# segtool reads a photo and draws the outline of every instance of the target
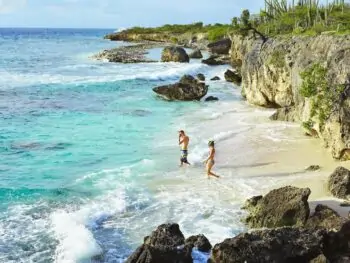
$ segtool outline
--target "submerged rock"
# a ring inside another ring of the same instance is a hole
[[[204,100],[208,102],[209,101],[216,101],[220,100],[216,97],[212,96],[209,96]]]
[[[201,81],[205,81],[205,78],[204,74],[200,73],[198,74],[197,75],[197,79]]]
[[[179,47],[167,47],[163,49],[161,57],[161,61],[164,62],[179,62],[184,63],[189,62],[189,57],[185,50],[183,48]]]
[[[208,44],[209,51],[214,54],[226,55],[229,54],[229,53],[232,43],[230,39],[225,39],[221,40]]]
[[[216,76],[210,79],[212,81],[216,81],[220,80],[220,77]]]
[[[199,59],[203,58],[203,56],[200,50],[198,49],[194,50],[191,54],[190,52],[189,57],[195,59]]]
[[[227,70],[224,75],[226,81],[234,83],[236,85],[240,86],[242,82],[242,78],[240,74],[238,72],[230,70]]]
[[[248,226],[252,228],[261,228],[265,227],[270,228],[286,226],[300,226],[304,225],[309,216],[310,210],[307,200],[311,192],[309,188],[300,188],[289,186],[273,190],[264,196],[257,196],[247,200],[244,208],[250,213],[245,220],[245,221]]]
[[[228,56],[224,56],[212,55],[208,58],[201,61],[203,62],[201,63],[214,66],[217,65],[225,65],[230,63],[230,57]]]
[[[322,168],[318,165],[312,165],[308,167],[304,170],[307,171],[317,171],[321,169]]]
[[[347,169],[343,167],[338,167],[330,176],[328,180],[328,188],[332,195],[338,198],[344,199],[348,199],[350,194],[350,171]]]
[[[144,238],[144,244],[139,247],[126,261],[128,263],[158,263],[162,262],[177,263],[192,263],[193,261],[191,254],[192,248],[190,245],[185,246],[185,239],[180,229],[178,224],[165,224],[160,226],[149,236]]]
[[[241,234],[234,238],[228,239],[214,246],[212,251],[211,262],[214,263],[240,263],[244,262],[255,263],[271,263],[308,262],[318,257],[322,252],[323,242],[326,232],[321,230],[316,231],[296,228],[286,227],[287,228],[272,229],[260,231],[256,231],[249,233]]]
[[[186,101],[199,100],[207,94],[208,90],[208,86],[203,82],[199,81],[193,77],[189,75],[184,75],[178,83],[157,87],[152,90],[163,98],[167,100],[177,100]]]

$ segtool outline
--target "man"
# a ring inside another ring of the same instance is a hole
[[[190,164],[187,159],[188,154],[188,150],[189,138],[182,129],[181,131],[180,129],[179,134],[179,144],[181,147],[181,157],[180,162],[181,162],[180,166],[183,166],[184,163],[190,165]]]

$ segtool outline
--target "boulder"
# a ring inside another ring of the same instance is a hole
[[[344,199],[348,199],[350,194],[350,171],[347,169],[343,167],[338,167],[330,176],[328,180],[328,188],[332,195],[338,198]]]
[[[194,247],[198,249],[199,251],[209,253],[212,247],[212,246],[207,238],[203,235],[198,235],[196,236],[192,236],[186,239],[185,244],[185,245],[189,245],[190,247]]]
[[[205,78],[204,74],[200,73],[198,74],[197,75],[197,79],[201,81],[205,81]]]
[[[218,65],[225,65],[230,63],[230,58],[229,56],[225,56],[211,55],[209,58],[205,59],[202,60],[202,63],[205,64],[213,66]]]
[[[208,86],[204,83],[199,81],[192,76],[188,75],[184,75],[178,83],[157,87],[152,90],[164,99],[172,101],[173,100],[189,101],[198,100],[202,98],[207,94],[208,90]]]
[[[300,188],[289,186],[273,190],[264,196],[257,196],[247,200],[244,208],[250,213],[245,220],[245,223],[252,228],[261,228],[265,227],[270,228],[286,226],[300,226],[304,225],[310,214],[310,209],[307,200],[312,191],[308,188]]]
[[[216,81],[220,80],[220,77],[216,76],[212,78],[211,77],[211,81]]]
[[[182,63],[189,62],[189,57],[184,49],[180,47],[167,47],[163,49],[161,57],[161,61],[164,62],[180,62]]]
[[[311,172],[320,170],[322,168],[318,165],[311,165],[304,170],[306,171],[310,171]]]
[[[203,56],[200,50],[199,49],[195,49],[192,53],[189,54],[189,58],[195,59],[199,59],[203,58]]]
[[[342,226],[346,221],[346,219],[342,217],[336,212],[330,208],[324,205],[320,204],[318,204],[315,209],[315,210],[314,214],[310,216],[305,225],[305,228],[314,229],[324,229],[338,231],[340,230]]]
[[[226,81],[234,83],[236,85],[240,86],[242,82],[242,78],[240,74],[238,72],[230,70],[227,70],[224,75]]]
[[[231,48],[232,43],[230,39],[224,39],[222,40],[221,40],[208,44],[209,51],[214,54],[226,55],[230,53],[229,52]]]
[[[139,247],[126,261],[128,263],[158,263],[162,262],[177,263],[192,263],[193,261],[191,254],[193,248],[189,245],[185,246],[185,239],[182,233],[179,228],[179,224],[165,224],[160,226],[149,236],[144,238],[144,244]]]
[[[212,96],[208,96],[205,100],[206,102],[211,101],[217,101],[220,100],[216,97]]]
[[[287,227],[286,228],[272,229],[241,234],[233,238],[227,239],[213,247],[210,263],[240,263],[244,262],[255,263],[273,263],[308,262],[316,258],[322,254],[323,241],[327,231],[321,230],[314,231],[312,230]]]

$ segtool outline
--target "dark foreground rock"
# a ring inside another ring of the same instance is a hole
[[[216,81],[220,80],[220,77],[216,76],[210,79],[212,81]]]
[[[340,230],[342,226],[347,220],[339,215],[337,212],[330,208],[324,205],[320,204],[316,206],[314,214],[310,216],[306,223],[304,227],[310,229],[324,229],[338,231]]]
[[[211,53],[216,54],[225,55],[229,54],[229,53],[231,46],[232,43],[230,39],[225,39],[221,40],[208,44],[208,48]]]
[[[208,58],[201,61],[203,62],[201,63],[213,66],[218,65],[226,65],[230,63],[230,57],[226,55],[222,56],[216,55],[212,55]]]
[[[343,167],[338,167],[330,176],[328,180],[328,188],[332,195],[338,198],[345,199],[349,199],[350,191],[350,171],[347,169]]]
[[[238,72],[230,70],[227,70],[224,75],[226,81],[234,83],[236,85],[240,86],[242,82],[242,78],[240,74]]]
[[[216,101],[220,100],[216,97],[212,96],[209,96],[204,100],[208,102],[209,101]]]
[[[205,81],[205,78],[204,74],[200,73],[198,74],[197,75],[197,79],[201,81]]]
[[[177,100],[186,101],[199,100],[207,94],[208,90],[208,86],[203,82],[199,81],[193,77],[189,75],[184,75],[178,83],[157,87],[152,90],[163,98],[167,100]]]
[[[185,50],[183,48],[179,47],[167,47],[163,49],[161,57],[161,61],[164,62],[178,62],[185,63],[189,62],[189,57]]]
[[[144,238],[144,244],[139,247],[126,261],[128,263],[158,263],[162,262],[177,263],[192,263],[193,261],[191,254],[192,249],[191,245],[185,246],[185,239],[182,233],[179,228],[179,224],[165,224],[160,226],[149,236]]]
[[[264,228],[262,227],[272,228],[286,226],[300,226],[304,225],[310,214],[310,209],[307,201],[311,192],[309,188],[300,188],[288,186],[279,189],[273,190],[264,196],[257,196],[247,200],[244,208],[250,213],[245,220],[245,221],[248,226],[252,228]]]
[[[257,231],[250,233],[241,234],[234,238],[228,239],[214,246],[212,253],[211,262],[214,263],[240,263],[244,262],[255,263],[272,263],[297,262],[306,263],[322,254],[322,248],[325,235],[325,231],[320,230],[316,231],[294,228],[285,228]]]
[[[185,241],[185,245],[189,245],[190,247],[194,247],[199,250],[199,251],[209,253],[212,247],[212,246],[207,238],[203,235],[198,235],[196,236],[192,236],[186,239]]]
[[[189,55],[190,58],[195,59],[199,59],[203,58],[203,56],[200,50],[198,49],[195,50],[191,53]]]

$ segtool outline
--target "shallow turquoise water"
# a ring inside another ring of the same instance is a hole
[[[133,230],[136,226],[144,228],[145,233],[156,226],[143,220],[158,215],[157,222],[169,221],[174,216],[162,216],[160,208],[168,210],[169,205],[162,205],[155,193],[153,181],[177,170],[178,152],[176,145],[176,130],[180,125],[176,120],[208,107],[204,102],[170,103],[159,99],[152,93],[152,87],[174,81],[185,73],[211,72],[208,67],[196,62],[187,65],[154,63],[150,64],[121,65],[94,61],[89,58],[92,54],[117,44],[101,40],[107,30],[66,30],[0,29],[0,50],[2,57],[0,66],[0,262],[90,262],[91,257],[100,254],[104,255],[102,262],[121,262],[135,247],[141,234]],[[222,94],[222,101],[229,101],[237,99],[230,89],[218,85],[217,94]],[[151,56],[159,56],[159,50],[153,50]],[[163,140],[168,137],[164,145]]]

